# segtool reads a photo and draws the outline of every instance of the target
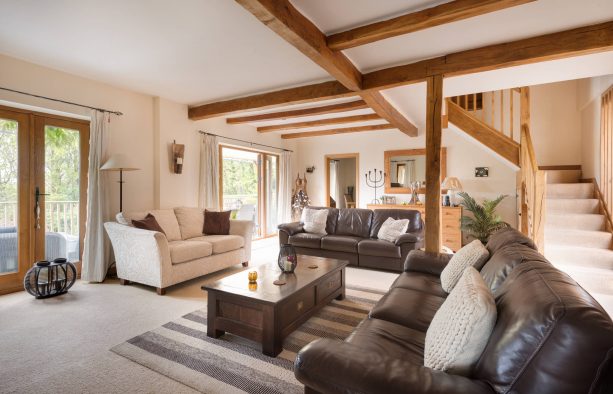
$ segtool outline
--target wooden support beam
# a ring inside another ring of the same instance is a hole
[[[441,219],[441,157],[442,135],[443,78],[442,75],[427,78],[427,102],[426,125],[426,184],[425,221],[425,246],[426,252],[435,253],[439,253],[441,249],[442,228]]]
[[[264,121],[282,120],[300,117],[336,113],[368,108],[367,104],[362,99],[348,102],[337,104],[293,110],[282,111],[278,112],[255,115],[229,118],[226,119],[226,123],[231,124],[240,124]]]
[[[298,12],[288,0],[235,0],[263,23],[329,73],[348,89],[357,92],[362,91],[362,75],[348,58],[341,52],[332,51],[327,45],[325,35],[308,19]],[[368,92],[359,96],[378,114],[404,133],[411,136],[417,136],[417,128],[399,112],[378,92]]]
[[[384,124],[341,128],[306,132],[283,134],[281,136],[282,139],[291,139],[311,137],[315,137],[331,135],[351,133],[384,130],[394,130],[395,128],[392,124]]]
[[[463,51],[404,65],[384,69],[363,75],[362,84],[364,90],[380,90],[425,81],[427,77],[440,74],[451,76],[468,74],[502,68],[541,62],[613,50],[613,21],[607,22],[500,44],[491,45],[475,49]]]
[[[456,0],[419,11],[359,27],[328,36],[327,41],[329,47],[334,50],[342,50],[400,35],[406,34],[488,13],[531,2],[536,0]]]
[[[359,115],[343,117],[323,119],[317,120],[292,123],[257,127],[257,132],[263,133],[284,130],[290,130],[328,125],[335,125],[367,121],[378,120],[382,118],[377,114],[366,114],[364,115]]]
[[[331,99],[350,97],[357,95],[337,81],[330,81],[321,83],[285,89],[277,91],[265,93],[201,105],[189,108],[188,113],[189,120],[198,120],[225,115],[234,112],[258,109],[272,108],[286,105],[316,102]]]
[[[447,100],[447,106],[449,121],[454,124],[463,131],[506,159],[515,165],[519,167],[519,144],[497,130],[483,122],[449,100]]]

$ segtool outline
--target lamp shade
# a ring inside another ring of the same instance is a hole
[[[133,166],[133,165],[126,155],[120,154],[114,154],[103,164],[100,170],[105,171],[131,171],[138,170],[140,169]]]
[[[461,184],[458,178],[454,177],[446,177],[441,186],[442,190],[443,189],[458,191],[462,191],[463,189]]]

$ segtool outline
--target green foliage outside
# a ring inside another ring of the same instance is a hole
[[[460,203],[465,209],[473,214],[473,217],[467,216],[462,216],[461,221],[461,228],[480,241],[484,244],[488,241],[490,235],[501,229],[509,226],[496,212],[496,208],[503,199],[508,196],[502,195],[493,200],[484,200],[482,204],[477,203],[475,199],[465,192],[461,192],[457,194],[464,200]]]
[[[258,185],[257,163],[253,161],[229,158],[224,158],[223,163],[223,196],[238,195],[248,195],[253,196],[257,200],[251,201],[243,201],[243,203],[257,203]]]
[[[3,119],[0,119],[0,202],[7,201],[17,201],[17,196],[17,122]]]

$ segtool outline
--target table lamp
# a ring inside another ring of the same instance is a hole
[[[449,197],[451,206],[457,206],[456,199],[456,193],[463,190],[462,186],[458,178],[454,177],[446,177],[443,182],[441,186],[442,189],[447,189],[447,194]]]
[[[122,204],[123,184],[123,171],[129,171],[140,170],[132,166],[130,160],[125,155],[121,154],[115,154],[110,157],[102,166],[100,169],[102,171],[119,171],[120,175],[119,183],[120,185],[120,212],[124,211],[123,210]]]

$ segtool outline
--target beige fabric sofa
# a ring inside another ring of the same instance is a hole
[[[158,294],[164,294],[166,287],[238,264],[248,265],[251,255],[251,243],[254,225],[253,221],[231,220],[230,235],[204,235],[202,231],[205,219],[203,209],[180,207],[171,209],[121,213],[116,216],[117,222],[106,222],[105,227],[113,246],[118,276],[123,284],[134,282],[156,287]],[[139,229],[132,226],[132,219],[143,219],[149,212],[154,216],[165,233]]]

